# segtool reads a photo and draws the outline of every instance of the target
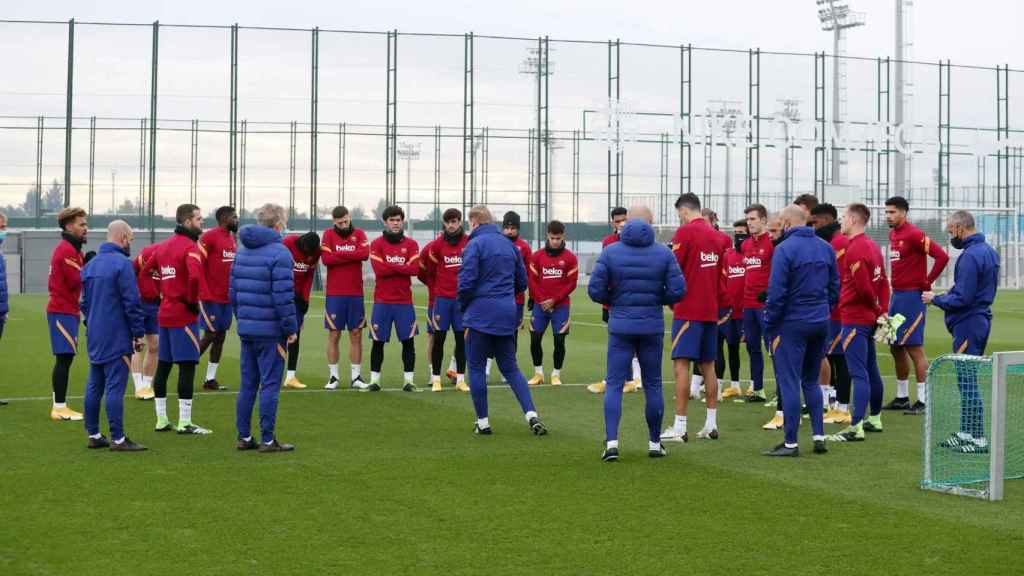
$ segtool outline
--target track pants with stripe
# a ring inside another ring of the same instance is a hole
[[[124,437],[123,422],[123,404],[125,391],[129,375],[130,361],[127,357],[120,357],[102,364],[90,363],[89,373],[85,391],[84,406],[84,420],[87,433],[93,435],[100,433],[99,416],[101,402],[106,396],[106,413],[109,424],[111,440],[119,440]]]
[[[285,340],[242,338],[240,355],[241,381],[236,406],[236,422],[239,439],[251,436],[251,423],[252,413],[258,393],[259,399],[259,424],[262,442],[269,443],[274,439],[278,402],[284,368],[287,356],[286,344]]]
[[[853,402],[852,425],[856,425],[864,419],[870,403],[870,415],[876,415],[880,413],[883,401],[884,387],[877,362],[876,345],[874,338],[874,327],[866,325],[843,324],[842,342],[849,372],[853,383]]]
[[[664,400],[662,390],[662,352],[664,336],[662,333],[652,334],[622,334],[608,333],[607,382],[604,401],[604,410],[606,429],[606,441],[617,440],[619,425],[621,419],[623,388],[626,380],[631,379],[632,363],[634,356],[638,359],[641,369],[641,376],[645,398],[645,415],[651,442],[659,442],[664,409]]]
[[[801,418],[801,389],[810,414],[812,433],[816,436],[824,436],[823,419],[823,400],[819,385],[820,368],[828,340],[829,326],[828,319],[820,322],[808,323],[792,322],[783,324],[782,330],[773,341],[773,364],[783,408],[785,443],[796,444]]]

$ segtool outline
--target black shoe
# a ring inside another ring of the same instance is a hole
[[[482,428],[477,424],[475,423],[473,433],[477,435],[492,435],[492,430],[490,426]]]
[[[242,451],[253,450],[258,448],[257,443],[251,436],[248,440],[244,439],[239,439],[236,446],[237,450]]]
[[[102,436],[99,438],[89,438],[87,447],[90,449],[99,449],[106,448],[110,446],[109,440],[106,437]]]
[[[534,435],[541,436],[546,435],[548,431],[544,425],[538,417],[534,417],[529,420],[529,426]]]
[[[649,449],[648,454],[649,458],[663,458],[668,454],[666,449],[663,444],[659,444],[658,448],[653,450]]]
[[[787,447],[783,442],[771,449],[763,450],[761,453],[766,456],[781,457],[795,457],[799,456],[799,447]]]
[[[378,383],[372,383],[364,390],[366,390],[370,392],[378,392],[382,389]]]
[[[8,405],[8,402],[4,400],[0,400],[0,406],[3,406]]]
[[[293,444],[279,443],[275,437],[270,444],[260,442],[258,449],[259,454],[260,453],[289,452],[294,450],[295,448]]]
[[[206,380],[203,385],[203,389],[209,391],[226,391],[228,387],[220,385],[216,379],[212,379],[210,380]]]
[[[402,390],[405,392],[417,392],[418,390],[416,386],[413,383],[409,382],[404,385]]]
[[[126,436],[121,443],[111,443],[110,448],[111,451],[133,452],[140,451],[145,451],[148,449],[146,446],[133,442]]]
[[[877,427],[872,424],[870,420],[865,419],[863,422],[863,428],[865,432],[878,433],[882,433],[884,428]]]
[[[904,415],[921,415],[925,413],[926,409],[926,404],[920,401],[916,401],[910,408],[904,411]]]
[[[813,452],[816,454],[824,454],[828,452],[825,441],[823,440],[814,440],[814,445]]]
[[[619,457],[619,453],[618,448],[606,448],[603,453],[601,458],[603,462],[614,462],[618,461]]]
[[[888,404],[882,407],[885,410],[906,410],[912,408],[908,397],[896,397]]]
[[[767,399],[765,395],[760,391],[758,391],[753,394],[745,397],[745,401],[749,403],[766,403]]]

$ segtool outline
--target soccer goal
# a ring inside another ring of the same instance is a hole
[[[1004,479],[1024,478],[1024,352],[998,352],[986,357],[957,354],[944,355],[934,360],[929,367],[927,383],[927,402],[924,436],[924,460],[922,488],[960,495],[972,496],[995,501],[1002,499]]]

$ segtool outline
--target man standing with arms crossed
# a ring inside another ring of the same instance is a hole
[[[675,257],[666,247],[656,243],[651,211],[646,207],[632,209],[629,214],[631,218],[622,230],[622,240],[603,251],[596,264],[588,286],[588,293],[595,302],[609,305],[607,372],[608,382],[604,403],[606,442],[602,460],[610,463],[619,459],[618,431],[621,415],[622,393],[632,359],[639,358],[644,381],[645,411],[649,435],[648,455],[653,458],[664,457],[666,453],[659,436],[664,409],[661,379],[662,349],[664,334],[663,306],[675,304],[686,293],[686,285]]]
[[[144,274],[155,268],[160,270],[161,303],[158,316],[159,328],[159,349],[157,369],[154,378],[155,409],[157,417],[156,432],[176,430],[178,434],[210,435],[210,430],[194,424],[191,419],[195,372],[200,356],[200,345],[198,337],[199,295],[202,272],[202,258],[197,242],[202,231],[202,215],[199,207],[192,204],[182,204],[176,210],[177,225],[173,235],[158,246],[156,253],[140,272]],[[178,387],[179,420],[176,427],[167,417],[166,404],[168,378],[174,365],[178,366]]]
[[[527,382],[516,363],[515,341],[516,329],[515,294],[524,291],[527,286],[526,271],[519,250],[503,238],[493,223],[491,214],[485,206],[475,206],[469,211],[470,240],[463,253],[463,261],[458,280],[458,300],[463,312],[463,322],[467,332],[467,350],[470,390],[477,418],[474,428],[474,434],[491,435],[492,431],[489,421],[485,368],[487,359],[493,357],[520,405],[530,430],[537,436],[548,434],[536,411]]]
[[[85,425],[90,449],[108,448],[113,451],[143,451],[147,448],[130,440],[123,430],[123,401],[133,351],[141,349],[144,335],[144,320],[134,269],[128,257],[133,236],[132,228],[124,220],[114,220],[108,225],[107,240],[82,272],[83,295],[81,303],[87,329],[87,346],[90,368],[85,394]],[[99,420],[100,402],[106,397],[106,414],[109,422],[110,440],[100,433]]]
[[[922,301],[944,310],[946,327],[953,337],[953,353],[980,356],[984,354],[990,332],[992,316],[991,306],[995,299],[999,278],[999,255],[986,243],[984,235],[976,231],[974,218],[968,211],[956,211],[950,217],[946,228],[952,247],[962,250],[955,265],[954,284],[947,294],[937,295],[930,291],[922,293]],[[958,372],[958,385],[961,396],[961,416],[960,429],[939,445],[966,453],[987,453],[990,445],[985,437],[983,400],[978,384],[976,366],[970,365]]]
[[[903,410],[910,415],[923,414],[926,401],[926,382],[928,362],[923,345],[926,320],[926,307],[922,299],[922,293],[930,291],[932,283],[939,277],[947,265],[949,257],[943,249],[929,238],[917,227],[907,220],[909,205],[905,197],[895,196],[886,200],[885,209],[886,221],[890,228],[890,255],[892,299],[889,309],[890,317],[900,313],[906,320],[897,330],[895,342],[890,347],[894,360],[897,382],[896,397],[883,409],[892,410]],[[908,382],[912,362],[917,385],[917,401],[910,405]],[[934,261],[931,271],[927,272],[927,260],[930,255]]]
[[[363,264],[370,256],[370,243],[364,231],[353,227],[351,214],[345,206],[336,206],[332,212],[334,226],[321,234],[321,260],[327,269],[326,300],[324,315],[324,326],[329,331],[326,353],[330,375],[324,389],[335,390],[339,385],[338,361],[340,332],[345,330],[349,331],[350,387],[365,390],[367,386],[361,377],[362,342],[361,331],[366,324],[363,290]]]
[[[563,366],[566,353],[565,343],[570,327],[570,294],[577,288],[578,264],[576,256],[566,247],[565,225],[557,220],[552,220],[547,226],[547,241],[544,248],[533,253],[528,270],[531,298],[534,302],[531,323],[531,355],[534,366],[534,376],[527,382],[532,386],[544,383],[542,338],[550,323],[554,344],[551,382],[553,386],[561,385],[560,371]]]
[[[675,205],[682,223],[672,239],[672,250],[683,274],[687,293],[674,305],[671,350],[674,370],[676,399],[674,424],[661,434],[661,441],[688,442],[687,422],[690,393],[690,362],[699,363],[705,377],[707,401],[706,421],[697,438],[717,440],[719,436],[717,425],[718,382],[715,373],[719,302],[725,298],[725,279],[721,270],[724,255],[721,243],[711,227],[702,217],[699,198],[695,194],[685,193],[678,198]]]
[[[432,373],[432,391],[442,391],[441,374],[445,342],[447,333],[450,328],[455,339],[454,353],[456,360],[456,388],[461,391],[470,391],[464,382],[465,368],[465,357],[463,321],[463,314],[456,299],[457,295],[458,274],[463,260],[463,252],[468,240],[462,225],[462,214],[458,209],[450,208],[443,213],[444,231],[441,237],[431,242],[426,261],[427,274],[432,281],[435,297],[431,320],[434,329],[431,347]]]
[[[232,316],[228,301],[228,285],[231,267],[235,258],[237,244],[234,235],[238,229],[238,218],[235,209],[230,206],[221,206],[215,213],[217,226],[204,233],[198,241],[198,246],[203,259],[203,276],[200,285],[200,317],[204,333],[200,346],[200,356],[209,348],[210,352],[206,374],[203,386],[203,390],[227,390],[216,381],[216,374],[227,332],[231,327]]]
[[[843,264],[840,304],[843,324],[842,344],[854,387],[853,395],[854,407],[850,426],[838,433],[827,438],[832,441],[848,442],[865,440],[865,432],[882,432],[881,412],[883,397],[883,384],[878,367],[874,334],[876,329],[887,317],[884,306],[888,303],[890,289],[879,247],[864,233],[870,218],[870,211],[864,204],[853,203],[846,208],[842,221],[842,231],[850,240]]]
[[[82,414],[68,407],[66,401],[71,366],[76,355],[80,315],[81,271],[84,265],[84,259],[81,250],[87,239],[88,224],[85,211],[80,208],[65,208],[57,214],[58,223],[62,230],[61,239],[51,257],[48,280],[49,300],[47,306],[47,316],[52,350],[55,360],[52,376],[53,403],[50,414],[51,420],[82,420]]]

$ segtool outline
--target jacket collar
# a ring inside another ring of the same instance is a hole
[[[110,253],[119,253],[127,257],[128,253],[124,248],[112,242],[104,242],[99,249],[99,253],[103,254]]]
[[[497,227],[492,223],[478,225],[470,235],[470,239],[480,236],[490,234],[499,234]]]

